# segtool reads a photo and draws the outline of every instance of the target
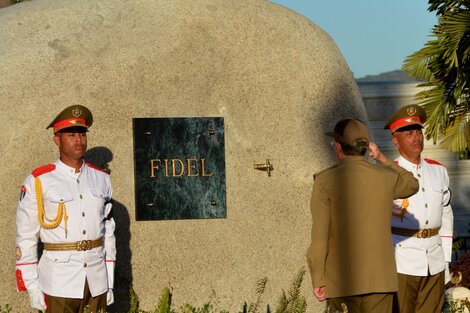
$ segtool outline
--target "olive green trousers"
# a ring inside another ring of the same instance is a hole
[[[85,309],[87,313],[105,313],[107,308],[107,293],[102,294],[92,298],[87,282],[85,282],[84,297],[85,298],[81,299],[67,298],[57,297],[46,295],[46,302],[47,306],[46,313],[83,313]]]
[[[326,312],[329,313],[345,312],[352,313],[392,313],[393,293],[373,293],[361,295],[342,297],[333,298],[329,298],[327,301],[328,306]]]
[[[444,301],[445,283],[445,273],[444,271],[434,275],[424,276],[425,277],[407,275],[398,273],[398,287],[399,289],[394,299],[394,313],[441,313]]]

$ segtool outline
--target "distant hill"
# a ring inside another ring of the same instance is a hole
[[[393,71],[381,73],[377,75],[366,75],[365,77],[359,78],[356,79],[357,82],[377,82],[381,81],[394,82],[420,82],[413,77],[410,77],[404,72],[400,70],[395,70]]]

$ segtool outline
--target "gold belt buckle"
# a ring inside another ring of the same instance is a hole
[[[84,240],[77,242],[77,251],[82,251],[91,250],[92,248],[92,244],[91,240]]]
[[[431,233],[430,230],[431,229],[422,229],[420,233],[421,236],[419,237],[424,238],[429,238]]]

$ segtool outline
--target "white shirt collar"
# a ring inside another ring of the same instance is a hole
[[[418,164],[413,163],[409,161],[402,156],[400,155],[398,159],[401,166],[406,169],[420,169],[423,163],[423,159],[421,157],[420,159],[420,163]]]
[[[81,173],[84,167],[85,162],[83,162],[82,167],[81,165],[80,171],[76,173],[75,170],[75,168],[69,166],[64,163],[59,159],[57,159],[57,160],[55,163],[56,167],[68,175],[74,178],[77,178]]]

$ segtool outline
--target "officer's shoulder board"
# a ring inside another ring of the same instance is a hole
[[[437,161],[430,159],[424,158],[424,161],[429,164],[437,165],[445,167],[445,166]]]
[[[102,172],[106,174],[108,174],[108,172],[107,172],[103,169],[96,166],[90,163],[86,162],[86,165],[91,168],[98,171]]]
[[[44,174],[52,171],[55,170],[56,167],[55,164],[47,164],[49,165],[42,166],[32,171],[32,175],[35,177],[37,177]]]

